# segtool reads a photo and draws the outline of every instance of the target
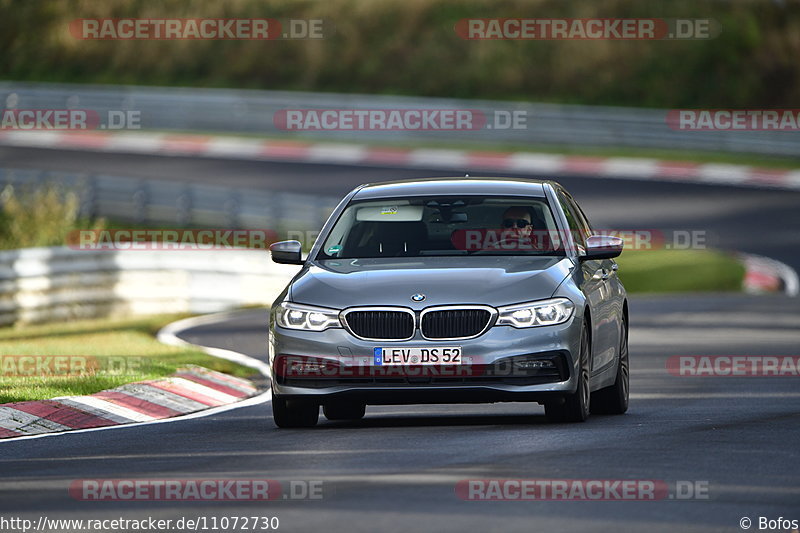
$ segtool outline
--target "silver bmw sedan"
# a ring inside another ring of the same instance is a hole
[[[629,398],[628,303],[613,259],[622,252],[623,240],[594,232],[584,213],[565,189],[556,182],[514,178],[435,178],[364,184],[348,194],[335,209],[305,258],[299,241],[281,241],[270,246],[274,262],[303,265],[271,307],[269,344],[274,422],[280,427],[307,427],[317,424],[320,406],[328,420],[353,420],[365,416],[366,405],[438,403],[539,402],[552,422],[582,422],[592,413],[619,414],[626,412]]]

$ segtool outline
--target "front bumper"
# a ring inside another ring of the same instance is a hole
[[[320,332],[312,332],[284,329],[272,323],[270,327],[269,354],[273,378],[272,388],[275,394],[287,398],[300,398],[321,403],[335,399],[346,399],[371,404],[454,403],[480,403],[506,401],[545,401],[575,391],[582,318],[575,316],[561,325],[519,329],[508,326],[495,326],[474,339],[451,341],[432,341],[423,339],[418,332],[413,339],[405,341],[364,341],[337,327]],[[373,367],[373,350],[377,347],[447,347],[460,346],[462,350],[462,364],[443,367]],[[520,358],[554,362],[546,369],[518,369],[510,358]],[[301,361],[307,358],[321,371],[295,372],[287,361]]]

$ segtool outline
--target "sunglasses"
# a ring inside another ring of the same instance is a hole
[[[503,219],[503,226],[506,228],[511,228],[515,226],[515,223],[517,228],[525,228],[531,225],[531,222],[525,219]]]

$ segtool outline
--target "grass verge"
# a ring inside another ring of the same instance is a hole
[[[741,263],[728,253],[712,250],[638,250],[624,252],[617,260],[619,267],[619,276],[629,293],[706,292],[741,291],[745,270]]]
[[[175,372],[181,366],[192,364],[242,377],[254,374],[252,369],[221,359],[216,358],[194,349],[164,345],[155,339],[155,334],[163,326],[188,315],[157,315],[139,318],[82,320],[73,322],[0,329],[0,380],[0,403],[45,399],[67,395],[86,395],[132,382],[163,377]],[[12,356],[78,356],[68,360],[60,359],[63,368],[54,360],[31,372],[31,364],[23,365],[20,359]],[[80,371],[81,365],[90,368],[90,372]]]

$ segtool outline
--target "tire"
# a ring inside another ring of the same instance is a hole
[[[577,387],[575,392],[564,397],[562,402],[551,402],[545,404],[545,414],[550,422],[584,422],[589,416],[591,399],[590,388],[590,358],[591,348],[587,326],[584,322],[581,333],[581,339],[580,358]]]
[[[319,416],[319,406],[316,404],[303,402],[296,400],[287,400],[276,396],[273,391],[272,398],[272,409],[274,422],[280,428],[291,428],[312,427],[317,424]]]
[[[344,402],[334,402],[323,405],[323,412],[326,418],[331,421],[344,420],[358,420],[365,417],[366,405],[362,403]]]
[[[619,361],[616,376],[615,383],[612,385],[599,390],[592,394],[591,403],[591,412],[594,414],[623,414],[627,411],[629,403],[629,360],[628,337],[628,329],[627,320],[624,320],[620,342],[619,353]]]

